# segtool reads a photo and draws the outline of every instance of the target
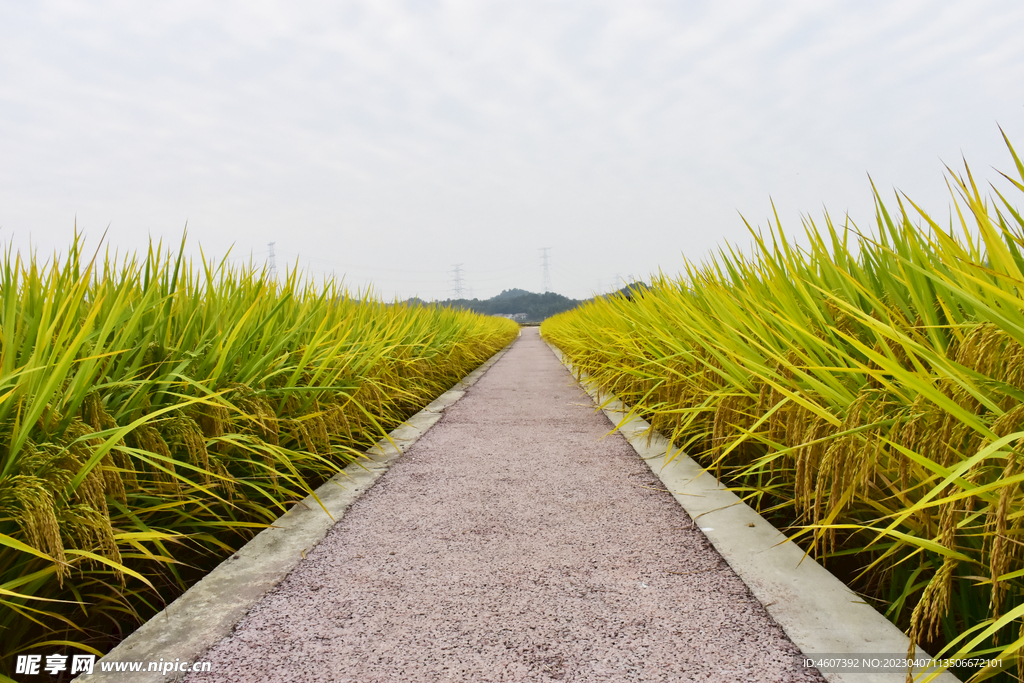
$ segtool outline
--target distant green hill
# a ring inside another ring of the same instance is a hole
[[[558,313],[574,308],[581,302],[553,292],[539,294],[520,289],[508,289],[489,299],[451,299],[433,302],[437,305],[472,310],[478,313],[490,315],[511,315],[523,314],[522,322],[538,322]],[[417,304],[420,300],[409,300]]]
[[[540,294],[514,288],[505,290],[489,299],[450,299],[429,303],[417,298],[408,299],[407,303],[422,305],[434,305],[466,309],[488,315],[521,316],[515,319],[521,322],[539,322],[553,315],[573,308],[589,299],[583,301],[573,299],[551,292]],[[602,297],[624,296],[629,299],[642,295],[648,288],[644,282],[635,282]]]
[[[489,301],[504,300],[510,300],[529,295],[540,296],[523,289],[514,288],[512,289],[504,290],[499,294],[491,298]]]

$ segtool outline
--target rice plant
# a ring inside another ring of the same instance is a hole
[[[509,341],[519,330],[511,321],[440,308],[381,303],[368,295],[351,295],[336,281],[314,283],[292,270],[278,284],[259,268],[170,255],[158,243],[145,254],[120,258],[108,252],[88,259],[77,236],[67,256],[46,263],[7,252],[0,275],[0,666],[0,681],[11,672],[14,655],[53,645],[100,655],[270,522]]]
[[[776,221],[766,232],[754,230],[751,256],[729,248],[675,278],[659,275],[645,293],[599,299],[544,322],[541,333],[564,352],[579,371],[585,372],[721,477],[764,513],[789,527],[792,537],[841,574],[925,648],[951,656],[999,657],[1007,673],[989,669],[973,672],[977,680],[993,675],[1009,676],[1024,644],[1024,387],[1024,220],[1009,198],[995,188],[985,197],[967,168],[947,175],[954,204],[946,226],[902,195],[891,212],[875,189],[877,228],[867,235],[851,224],[805,221],[805,246],[795,246]],[[1015,190],[1024,192],[1024,165],[1006,139],[1017,175],[1005,176]]]

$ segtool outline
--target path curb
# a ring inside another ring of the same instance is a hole
[[[367,451],[365,460],[352,464],[315,490],[324,508],[310,495],[298,503],[133,633],[96,663],[93,674],[80,676],[74,680],[84,683],[108,683],[130,680],[134,683],[170,683],[186,676],[180,671],[100,672],[100,662],[143,662],[144,669],[150,662],[181,662],[184,666],[196,661],[214,644],[229,634],[250,609],[304,559],[306,553],[319,543],[350,506],[386,472],[393,462],[439,420],[446,409],[458,401],[514,344],[515,339]]]
[[[699,527],[703,533],[802,652],[809,656],[827,654],[832,658],[905,657],[911,642],[907,636],[800,548],[659,432],[651,432],[649,423],[635,415],[626,421],[628,409],[616,396],[600,392],[584,373],[577,373],[559,349],[548,343],[558,360],[568,368],[581,385]],[[830,683],[905,683],[906,671],[899,673],[822,673]],[[939,683],[959,683],[959,679],[948,671],[929,680]],[[920,647],[915,658],[931,659]]]

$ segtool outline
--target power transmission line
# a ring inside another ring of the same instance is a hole
[[[277,278],[275,247],[275,242],[268,242],[268,271],[269,279],[273,281]]]
[[[453,264],[453,283],[454,299],[463,299],[462,268],[463,264],[459,263],[460,264]]]

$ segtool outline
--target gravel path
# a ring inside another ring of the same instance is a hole
[[[347,512],[303,563],[261,601],[233,631],[201,658],[212,662],[212,673],[191,675],[188,681],[329,681],[358,683],[412,681],[822,681],[819,673],[801,668],[795,647],[619,434],[604,437],[612,427],[538,337],[536,328],[528,328],[501,360]]]

